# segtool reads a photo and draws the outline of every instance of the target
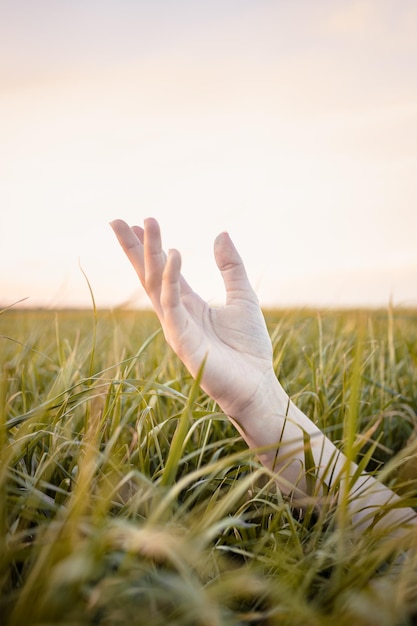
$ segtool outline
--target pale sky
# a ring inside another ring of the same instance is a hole
[[[417,3],[413,0],[76,0],[14,0],[0,0],[0,307],[27,297],[26,306],[90,306],[90,294],[79,264],[88,276],[98,306],[144,305],[148,302],[107,223],[117,217],[136,224],[151,214],[160,220],[165,247],[177,247],[183,253],[183,272],[193,287],[212,302],[222,302],[223,288],[212,254],[212,240],[221,230],[228,230],[240,251],[263,306],[386,306],[391,298],[395,304],[417,306]]]

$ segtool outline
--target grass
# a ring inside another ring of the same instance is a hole
[[[165,343],[153,313],[6,310],[0,315],[1,367],[0,396],[0,620],[6,626],[57,624],[110,626],[143,624],[188,626],[283,625],[412,625],[417,614],[417,555],[414,544],[400,563],[403,546],[386,536],[352,536],[348,520],[332,509],[316,511],[313,500],[305,512],[294,508],[277,490],[273,479],[246,448],[226,418],[193,381]],[[266,311],[266,318],[274,342],[275,369],[284,386],[296,402],[339,446],[395,489],[407,504],[415,504],[417,477],[417,312],[390,308],[386,311],[323,312],[313,311]]]

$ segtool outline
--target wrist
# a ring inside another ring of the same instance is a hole
[[[279,417],[284,419],[288,412],[289,400],[288,394],[284,390],[276,376],[273,370],[267,372],[259,383],[255,394],[239,409],[239,415],[234,416],[244,428],[255,421],[263,421]]]
[[[245,406],[240,406],[236,412],[225,411],[251,449],[265,448],[257,454],[260,461],[268,468],[276,471],[283,461],[287,466],[286,475],[292,484],[300,484],[301,472],[305,462],[304,453],[305,435],[311,436],[312,452],[319,467],[323,455],[333,454],[333,445],[331,450],[324,453],[323,446],[323,435],[315,425],[293,404],[272,370],[266,374],[258,386],[257,392]]]
[[[289,398],[279,382],[272,368],[260,380],[255,393],[243,404],[237,401],[226,407],[222,407],[224,411],[233,422],[251,447],[259,447],[277,443],[280,439],[284,422],[287,415],[290,404]]]

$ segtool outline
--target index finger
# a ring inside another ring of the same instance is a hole
[[[121,246],[139,277],[142,284],[144,285],[145,276],[144,265],[144,252],[143,245],[139,238],[132,228],[127,223],[120,219],[116,219],[110,223],[111,226]]]

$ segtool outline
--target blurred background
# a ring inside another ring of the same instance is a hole
[[[229,230],[244,259],[263,306],[386,306],[391,299],[396,305],[417,306],[417,4],[412,0],[212,0],[208,1],[176,0],[37,0],[2,1],[0,7],[0,303],[3,307],[25,298],[24,306],[63,307],[90,307],[92,302],[83,271],[89,279],[98,307],[145,306],[149,303],[107,223],[117,217],[136,224],[151,214],[160,220],[165,247],[177,247],[183,253],[183,271],[191,285],[213,303],[222,302],[223,288],[212,254],[212,241],[219,231]]]

